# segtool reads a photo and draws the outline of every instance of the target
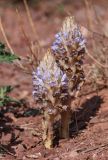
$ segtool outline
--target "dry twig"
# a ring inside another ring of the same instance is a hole
[[[80,153],[84,152],[83,153],[93,152],[91,151],[97,150],[101,148],[106,147],[108,146],[108,143],[103,144],[99,145],[98,145],[94,147],[86,148],[76,149],[76,152]]]
[[[29,22],[32,30],[35,36],[36,36],[36,32],[34,24],[32,19],[28,5],[26,0],[23,0],[26,11]]]
[[[6,43],[12,54],[14,54],[14,52],[9,42],[5,32],[4,29],[1,18],[0,19],[0,28],[3,36],[6,42]]]

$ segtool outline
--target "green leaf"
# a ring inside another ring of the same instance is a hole
[[[9,93],[13,90],[13,87],[11,86],[4,86],[0,88],[0,107],[3,106],[5,106],[9,104],[10,103],[22,104],[19,102],[21,101],[16,100],[12,98],[7,95]]]
[[[3,62],[11,63],[15,60],[20,58],[15,55],[1,55],[0,53],[0,62],[4,63]]]
[[[6,52],[5,45],[4,44],[0,42],[0,62],[4,63],[2,62],[12,63],[14,60],[19,59],[20,59],[18,56],[7,51]]]
[[[0,89],[0,98],[2,98],[7,95],[7,94],[13,90],[13,87],[11,86],[2,86]]]

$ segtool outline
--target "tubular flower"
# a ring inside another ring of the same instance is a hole
[[[54,59],[54,58],[50,52],[49,50],[45,55],[39,66],[37,67],[36,71],[33,71],[33,87],[34,85],[33,95],[35,99],[38,103],[41,103],[43,107],[47,107],[47,104],[50,104],[52,111],[55,108],[60,107],[62,103],[63,99],[69,96],[68,93],[67,89],[68,87],[68,80],[66,74],[61,71],[61,70],[57,65]]]
[[[67,76],[69,81],[68,86],[69,84],[69,91],[70,95],[75,97],[77,94],[77,92],[81,87],[84,81],[85,76],[84,75],[83,68],[82,68],[85,51],[85,44],[86,42],[80,30],[80,27],[76,24],[75,23],[73,17],[67,17],[64,22],[61,31],[55,35],[55,40],[52,45],[51,48],[53,54],[55,58],[56,62],[63,72],[66,73]]]

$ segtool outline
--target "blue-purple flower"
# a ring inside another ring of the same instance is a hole
[[[64,22],[64,26],[62,30],[55,35],[55,39],[51,47],[53,53],[55,54],[59,54],[63,55],[66,51],[66,47],[68,48],[72,47],[70,48],[74,48],[76,45],[76,51],[80,51],[83,48],[85,48],[85,44],[86,42],[82,34],[78,25],[74,24],[73,25],[72,27],[71,25],[69,26],[65,24],[69,22],[66,22],[68,21]]]
[[[33,96],[36,98],[34,99],[42,98],[43,94],[44,95],[48,96],[47,95],[49,91],[49,89],[52,89],[53,92],[53,88],[56,88],[56,90],[60,91],[60,87],[63,86],[67,86],[68,82],[66,74],[61,71],[59,67],[57,65],[52,55],[48,52],[45,56],[43,60],[42,60],[40,64],[34,72],[33,70],[33,87],[34,85]]]

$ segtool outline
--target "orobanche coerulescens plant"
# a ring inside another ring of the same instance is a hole
[[[69,138],[69,125],[71,121],[71,112],[74,111],[74,107],[72,107],[72,103],[77,96],[85,80],[85,77],[83,69],[83,64],[84,56],[86,52],[85,40],[82,34],[79,26],[75,23],[74,18],[70,16],[65,19],[62,27],[59,33],[55,34],[55,39],[51,47],[46,53],[40,62],[36,54],[38,55],[42,52],[41,47],[37,37],[36,39],[36,43],[31,43],[29,38],[24,30],[22,23],[21,15],[17,8],[16,12],[20,23],[20,27],[28,46],[30,50],[30,55],[24,57],[20,57],[16,56],[6,36],[2,22],[0,17],[0,28],[3,36],[7,44],[7,45],[11,52],[11,55],[4,51],[4,47],[2,44],[1,47],[2,51],[0,56],[1,62],[4,61],[8,62],[9,61],[14,61],[15,66],[19,67],[25,72],[32,75],[33,83],[33,95],[36,102],[38,106],[42,108],[43,114],[43,141],[46,148],[52,148],[57,142],[57,138]],[[34,25],[32,19],[30,15],[29,8],[26,0],[23,0],[30,25],[35,36],[37,36]]]
[[[84,82],[85,78],[84,73],[82,66],[85,53],[85,40],[81,33],[80,28],[74,21],[73,17],[67,17],[64,21],[63,26],[60,31],[60,32],[55,35],[55,39],[51,47],[47,52],[44,57],[41,61],[37,68],[33,71],[33,87],[34,85],[33,94],[34,98],[36,102],[40,105],[42,109],[44,114],[43,117],[43,141],[46,148],[50,148],[54,146],[55,140],[56,138],[55,125],[58,119],[60,123],[59,128],[59,137],[62,138],[68,138],[69,136],[69,126],[71,118],[71,103],[74,98],[77,97],[79,91]]]

